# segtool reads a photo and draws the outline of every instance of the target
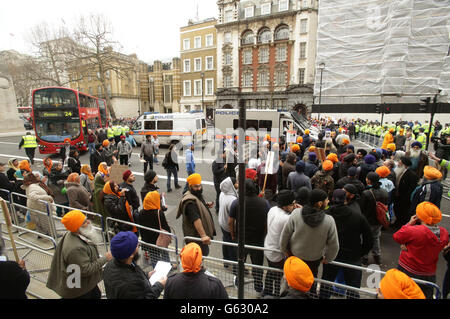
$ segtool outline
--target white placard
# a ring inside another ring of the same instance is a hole
[[[268,154],[266,163],[265,167],[266,169],[266,173],[271,175],[274,174],[273,164],[274,160],[274,152],[272,151],[271,150]]]
[[[158,261],[154,269],[155,271],[155,273],[151,276],[149,280],[151,285],[153,286],[156,282],[164,278],[165,278],[172,268],[172,266],[169,262],[159,261]]]

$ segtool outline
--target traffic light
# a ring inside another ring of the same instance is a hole
[[[421,103],[419,106],[419,111],[422,112],[428,112],[428,106],[430,103],[431,99],[432,98],[428,97],[420,100],[424,103]]]
[[[386,114],[390,114],[391,110],[391,107],[390,106],[386,106],[384,112]]]
[[[381,104],[377,104],[376,107],[375,111],[376,109],[376,113],[380,114],[381,112]]]

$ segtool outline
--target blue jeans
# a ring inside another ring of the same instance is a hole
[[[88,146],[89,150],[89,154],[93,154],[95,151],[95,143],[89,143]]]
[[[174,179],[174,183],[175,187],[179,186],[178,179],[178,175],[176,167],[174,167],[172,168],[166,169],[167,175],[167,190],[171,189],[171,177],[173,173]]]

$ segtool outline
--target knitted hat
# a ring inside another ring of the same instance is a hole
[[[304,172],[305,169],[305,165],[304,161],[301,160],[297,162],[296,165],[296,171],[300,173]]]
[[[123,174],[123,180],[126,181],[127,181],[129,177],[130,177],[132,173],[131,170],[126,170]]]
[[[138,245],[138,238],[133,232],[129,231],[122,231],[117,234],[111,239],[110,248],[112,256],[117,260],[121,260],[128,259],[135,251]]]

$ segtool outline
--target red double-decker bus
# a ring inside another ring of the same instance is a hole
[[[76,147],[79,151],[88,151],[87,141],[88,129],[94,130],[98,127],[106,128],[108,125],[108,114],[105,100],[68,88],[58,87],[46,87],[37,89],[32,92],[32,116],[40,153],[43,154],[54,154],[58,153],[66,138],[70,138],[71,144]]]

